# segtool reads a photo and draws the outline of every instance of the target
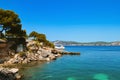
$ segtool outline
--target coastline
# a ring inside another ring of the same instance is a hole
[[[18,79],[16,80],[20,79],[19,80],[21,79],[23,75],[21,74],[19,74],[20,67],[19,66],[19,65],[23,66],[22,65],[31,63],[35,61],[36,62],[49,62],[53,60],[56,60],[57,58],[62,56],[63,55],[80,55],[80,53],[73,52],[69,52],[55,49],[53,48],[45,47],[41,48],[39,45],[39,47],[35,45],[36,43],[32,43],[31,45],[31,43],[28,45],[26,46],[29,47],[29,51],[18,53],[20,54],[16,54],[11,58],[7,61],[6,61],[2,64],[0,64],[1,68],[0,67],[1,71],[0,69],[1,74],[4,74],[4,76],[8,76],[9,78],[9,75],[8,74],[10,69],[14,70],[18,70],[17,71],[16,73],[11,72],[9,73],[14,74],[13,77],[10,78],[10,80],[14,80]],[[33,45],[34,44],[34,46],[29,46],[32,45]],[[3,80],[5,80],[4,78]]]

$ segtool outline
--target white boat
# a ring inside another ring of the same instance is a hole
[[[66,48],[61,44],[55,44],[55,49],[64,50]]]

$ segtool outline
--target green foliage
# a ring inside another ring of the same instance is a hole
[[[46,42],[46,38],[45,34],[38,34],[36,39],[38,40],[36,41],[42,42]]]
[[[50,42],[46,39],[46,35],[45,34],[41,34],[34,31],[32,31],[29,35],[29,37],[33,37],[34,39],[35,40],[39,42],[39,43],[43,43],[43,46],[50,47],[54,48],[54,44]]]
[[[46,41],[44,45],[49,47],[54,48],[54,44],[50,42],[47,40]]]
[[[29,35],[29,37],[33,37],[34,39],[35,40],[41,42],[45,42],[46,41],[46,37],[45,34],[40,34],[34,31],[32,31]]]
[[[19,16],[15,13],[13,11],[0,9],[0,23],[1,27],[0,25],[1,29],[0,34],[4,33],[2,32],[5,31],[5,36],[16,36],[17,37],[26,36],[26,33],[23,29],[22,31],[22,26]],[[0,36],[1,38],[1,34]]]
[[[21,21],[18,15],[14,12],[13,11],[0,9],[0,29],[1,27],[0,34],[0,38],[8,36],[6,37],[22,37],[26,38],[27,37],[26,32],[26,30],[22,30],[22,26]],[[33,37],[34,39],[35,40],[39,42],[39,43],[43,43],[43,47],[44,46],[54,47],[54,45],[46,39],[46,35],[45,34],[41,34],[34,31],[30,33],[29,37]],[[5,31],[5,34],[2,33]]]
[[[35,40],[36,40],[38,33],[34,31],[32,31],[29,35],[29,37],[33,37],[34,39]]]

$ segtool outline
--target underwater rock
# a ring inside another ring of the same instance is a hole
[[[109,76],[105,74],[101,73],[94,75],[93,79],[96,80],[109,80]]]
[[[68,77],[67,80],[77,80],[73,77]]]

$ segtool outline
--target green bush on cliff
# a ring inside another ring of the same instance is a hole
[[[54,44],[47,40],[46,41],[44,45],[49,47],[54,48]]]
[[[46,35],[45,34],[41,34],[34,31],[33,31],[29,34],[30,35],[28,36],[34,38],[32,39],[39,42],[40,43],[44,43],[42,45],[46,47],[49,47],[54,48],[54,44],[49,41],[46,39]]]

